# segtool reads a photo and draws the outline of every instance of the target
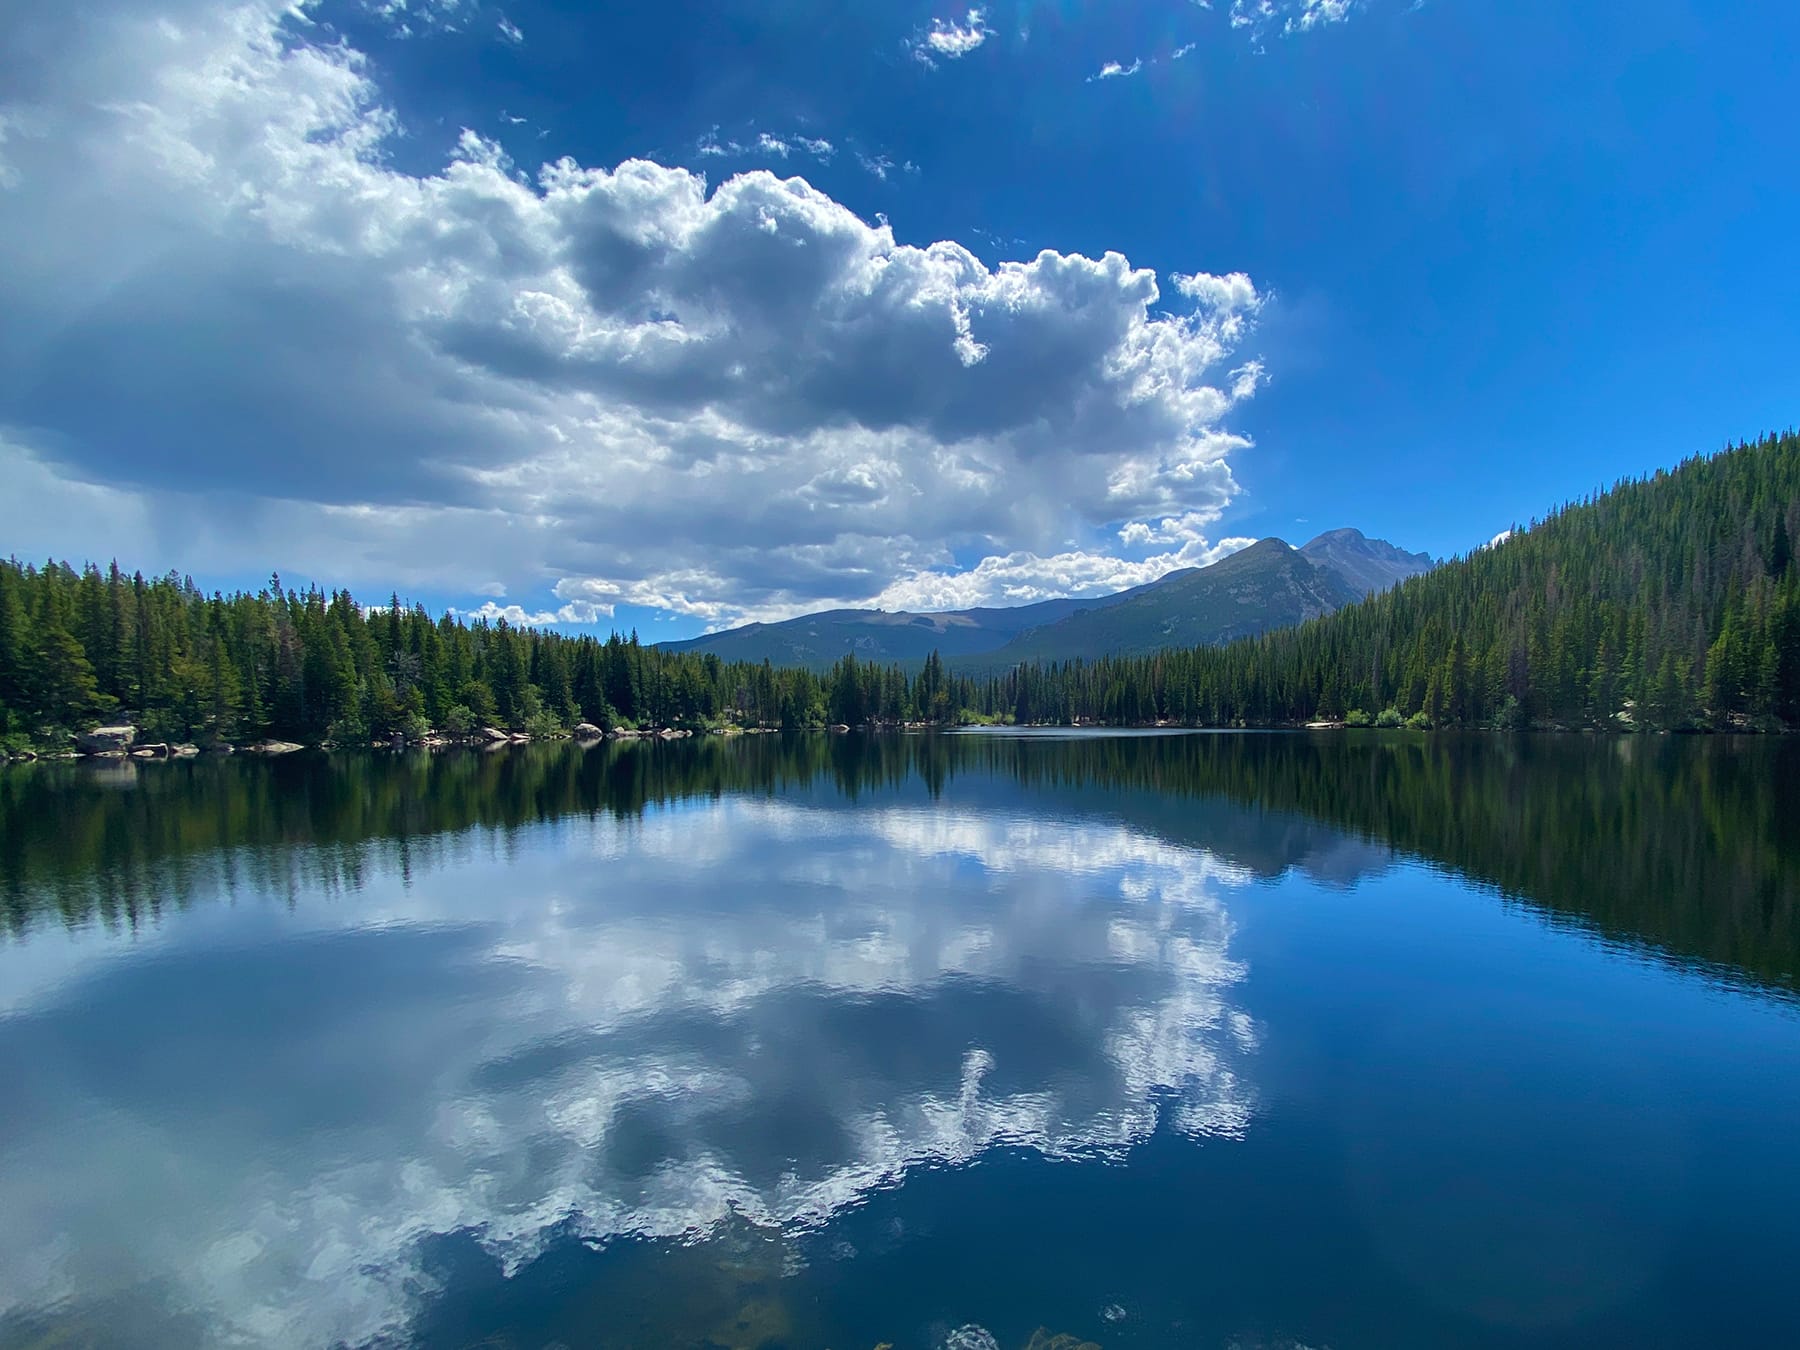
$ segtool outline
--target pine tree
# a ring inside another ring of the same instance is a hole
[[[13,718],[24,718],[30,683],[29,653],[32,642],[21,594],[23,579],[17,564],[11,561],[0,561],[0,735],[14,729]]]
[[[26,706],[42,722],[78,729],[96,715],[102,706],[92,666],[70,627],[67,602],[60,587],[52,581],[41,585],[39,606],[34,623],[34,641]]]

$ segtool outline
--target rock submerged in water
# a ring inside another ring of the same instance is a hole
[[[942,1350],[1000,1350],[997,1340],[987,1329],[977,1324],[967,1324],[949,1332],[942,1341]]]
[[[281,755],[301,751],[304,747],[300,744],[270,739],[258,742],[242,747],[246,752],[267,755]]]
[[[137,729],[129,724],[98,727],[77,737],[78,748],[89,754],[126,751],[132,746],[137,734]]]
[[[942,1350],[1000,1350],[997,1338],[985,1328],[977,1324],[966,1324],[947,1333],[941,1343]],[[1034,1332],[1023,1350],[1102,1350],[1098,1344],[1067,1333],[1050,1333],[1047,1328],[1039,1326]]]

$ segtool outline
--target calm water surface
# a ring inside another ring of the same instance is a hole
[[[0,1345],[592,1347],[1108,1347],[1685,1346],[1794,1344],[1800,1243],[1800,746],[1784,742],[1196,734],[753,738],[424,755],[16,768],[0,772]]]

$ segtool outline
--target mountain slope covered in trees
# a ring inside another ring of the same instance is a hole
[[[666,651],[711,653],[723,660],[802,665],[820,672],[848,653],[861,661],[898,662],[916,668],[932,651],[972,674],[1028,661],[1149,652],[1176,645],[1222,642],[1301,621],[1431,568],[1430,555],[1406,552],[1351,528],[1324,533],[1300,548],[1301,566],[1275,559],[1273,551],[1295,552],[1280,540],[1270,540],[1206,567],[1177,569],[1143,585],[1103,596],[1049,600],[1026,605],[932,612],[837,609],[772,623],[757,623],[660,645]],[[1307,563],[1324,575],[1312,578]]]
[[[1016,714],[1092,709],[1105,720],[1167,719],[1208,724],[1278,724],[1377,710],[1435,725],[1691,728],[1800,723],[1800,570],[1793,561],[1793,538],[1800,525],[1800,436],[1788,433],[1687,462],[1567,507],[1500,542],[1321,619],[1217,649],[1177,651],[1139,660],[1024,668],[1012,674]]]
[[[1140,655],[1171,648],[1218,644],[1330,613],[1364,594],[1331,569],[1318,565],[1279,539],[1267,538],[1209,566],[1175,575],[1105,608],[1085,611],[1024,633],[981,660],[983,667],[1009,667],[1020,663]]]
[[[1013,607],[981,607],[955,611],[915,612],[847,608],[804,615],[772,623],[753,623],[696,638],[659,643],[663,651],[711,654],[725,661],[769,662],[823,670],[847,653],[866,660],[920,663],[934,650],[947,657],[990,652],[1026,629],[1053,624],[1072,615],[1115,605],[1184,573],[1172,573],[1152,583],[1113,594],[1089,598],[1060,598]]]

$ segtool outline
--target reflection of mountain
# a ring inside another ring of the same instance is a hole
[[[0,1026],[0,1070],[16,1093],[1,1135],[0,1309],[164,1278],[172,1306],[231,1309],[228,1331],[253,1343],[296,1344],[365,1337],[404,1308],[408,1255],[426,1234],[469,1229],[510,1261],[530,1257],[551,1232],[689,1234],[736,1212],[758,1222],[817,1222],[920,1165],[960,1165],[1001,1144],[1059,1157],[1114,1155],[1164,1124],[1197,1136],[1240,1133],[1252,1101],[1238,1071],[1255,1033],[1230,996],[1241,979],[1222,893],[1245,878],[1233,867],[1118,824],[898,800],[851,811],[788,800],[733,800],[565,827],[496,858],[482,850],[407,887],[392,873],[370,875],[354,906],[302,905],[291,925],[269,910],[244,910],[223,947],[189,924],[169,926],[164,951],[59,984]],[[73,1130],[65,1106],[73,1095],[96,1105]],[[59,1216],[73,1229],[72,1245],[45,1246]]]
[[[1023,800],[1050,805],[1063,815],[1117,819],[1178,846],[1200,849],[1249,875],[1269,881],[1295,869],[1317,884],[1343,889],[1390,869],[1396,852],[1389,846],[1349,834],[1311,817],[1290,811],[1247,809],[1245,804],[1217,795],[1196,795],[1121,782],[1114,790],[1097,794],[1091,785],[1036,784]],[[946,789],[946,796],[956,801],[994,796],[998,783],[985,776],[959,778]],[[1009,801],[1019,796],[1014,788],[1004,794]]]
[[[1198,845],[1264,876],[1292,866],[1348,885],[1402,851],[1447,866],[1613,937],[1790,987],[1800,982],[1800,836],[1786,825],[1788,806],[1800,793],[1800,746],[1786,740],[1364,735],[754,737],[657,745],[541,746],[495,756],[293,758],[285,762],[154,765],[131,791],[101,788],[78,766],[42,766],[0,774],[0,920],[15,934],[57,920],[139,923],[166,907],[233,890],[357,889],[374,870],[428,873],[440,856],[467,853],[472,840],[572,814],[638,815],[648,804],[728,793],[775,794],[845,809],[876,790],[922,802],[956,784],[956,795],[1018,806],[1047,795],[1063,811],[1110,817],[1178,844]]]

